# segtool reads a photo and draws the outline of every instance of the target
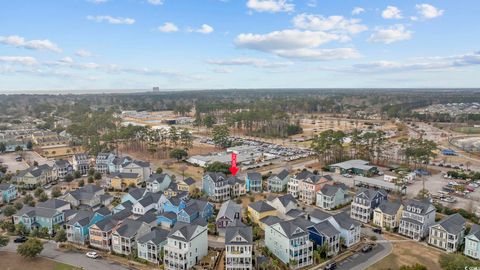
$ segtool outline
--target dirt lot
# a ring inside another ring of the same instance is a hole
[[[7,166],[10,172],[14,173],[18,170],[23,170],[29,167],[29,164],[33,164],[34,161],[36,161],[40,164],[47,164],[52,165],[54,162],[42,157],[37,153],[33,151],[25,151],[20,153],[5,153],[0,155],[0,162]],[[18,156],[16,155],[20,155],[23,157],[23,161],[19,162],[14,159]]]
[[[6,252],[0,252],[0,268],[4,270],[23,270],[27,269],[44,270],[78,270],[81,269],[68,265],[43,258],[25,259],[21,257],[14,253]]]
[[[441,251],[427,246],[423,243],[415,242],[409,242],[399,242],[393,243],[393,249],[392,253],[383,259],[367,269],[370,270],[375,270],[398,269],[403,265],[411,265],[417,263],[424,265],[430,270],[441,269],[438,262],[439,258],[442,253]],[[385,239],[396,240],[405,239],[400,237],[395,236],[385,235]]]

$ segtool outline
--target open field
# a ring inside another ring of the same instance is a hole
[[[460,127],[452,129],[456,132],[467,134],[480,134],[480,127]]]
[[[57,262],[47,259],[38,257],[33,259],[25,259],[15,253],[6,252],[2,251],[0,254],[0,268],[4,270],[23,270],[27,269],[44,270],[80,270],[80,268]]]
[[[431,247],[426,246],[425,244],[413,241],[406,242],[396,242],[392,243],[393,247],[392,253],[386,257],[375,264],[368,268],[368,270],[375,270],[398,269],[403,265],[411,265],[417,263],[424,265],[430,270],[441,269],[438,262],[440,256],[442,252]],[[405,239],[397,236],[385,235],[385,238],[391,240],[398,240]]]

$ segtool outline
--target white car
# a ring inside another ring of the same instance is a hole
[[[86,256],[89,258],[95,259],[99,257],[99,255],[95,252],[90,252],[86,253]]]

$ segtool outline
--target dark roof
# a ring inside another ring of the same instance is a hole
[[[387,200],[383,200],[378,207],[383,213],[390,215],[396,215],[401,206],[401,203],[399,202],[392,202]]]
[[[116,173],[112,175],[112,178],[116,177],[124,179],[122,178],[136,178],[140,175],[137,173],[121,172],[117,173]]]
[[[168,237],[170,238],[177,239],[181,241],[190,241],[192,237],[193,237],[195,232],[198,227],[205,227],[194,222],[190,224],[182,222],[177,222],[172,230],[169,234]],[[181,237],[174,235],[176,232],[180,232],[180,234],[184,237]]]
[[[448,233],[457,235],[458,234],[463,230],[465,229],[466,220],[459,213],[455,213],[455,214],[444,217],[443,219],[436,223],[436,224],[441,226],[442,228],[448,232]]]
[[[338,191],[339,189],[346,190],[344,185],[333,185],[327,184],[323,186],[320,191],[323,195],[330,196],[330,197],[335,195]]]
[[[327,220],[325,220],[313,226],[318,232],[323,234],[327,236],[328,237],[332,237],[341,233]]]
[[[96,211],[94,212],[97,213],[103,216],[106,216],[111,214],[111,211],[106,207],[102,207],[100,208]]]
[[[297,201],[292,194],[288,193],[289,194],[282,195],[276,198],[278,198],[278,199],[284,207],[288,205],[290,202],[297,203]]]
[[[59,213],[61,213],[54,209],[53,209],[38,207],[33,208],[29,206],[25,206],[15,214],[15,216],[19,216],[26,215],[30,217],[34,217],[37,216],[42,217],[51,218]]]
[[[169,231],[161,228],[153,228],[151,232],[139,238],[137,241],[142,244],[150,241],[157,245],[158,245],[165,241],[169,233]]]
[[[125,209],[129,209],[130,211],[133,207],[133,203],[130,201],[126,201],[121,204],[124,208]]]
[[[285,214],[289,217],[294,218],[301,217],[305,217],[306,213],[300,210],[296,209],[292,209],[290,210]]]
[[[473,224],[468,235],[471,236],[469,235],[473,235],[478,239],[480,239],[480,225],[476,224]]]
[[[127,219],[115,230],[117,234],[123,237],[131,238],[135,236],[140,228],[144,223],[142,221]]]
[[[69,166],[70,164],[67,160],[59,159],[61,160],[56,160],[54,164],[54,166],[61,168],[64,168]]]
[[[411,199],[406,202],[404,207],[404,211],[417,213],[418,214],[426,214],[426,213],[430,207],[434,207],[428,200],[428,199],[421,200],[417,200]],[[417,209],[420,209],[420,213],[419,213],[415,211]],[[415,210],[411,211],[413,210],[411,209],[415,209]],[[410,211],[409,209],[410,206]]]
[[[125,209],[112,215],[112,218],[119,221],[122,221],[134,214],[132,212],[130,209]]]
[[[149,224],[156,220],[157,217],[156,216],[154,212],[149,211],[149,212],[146,213],[138,218],[137,217],[137,221],[140,221]]]
[[[168,175],[164,173],[160,174],[155,173],[151,174],[147,182],[152,182],[157,181],[155,182],[161,183],[163,182],[166,176],[168,176]]]
[[[227,183],[230,185],[234,185],[238,183],[240,184],[244,184],[245,182],[245,181],[235,176],[231,176],[227,178]]]
[[[52,209],[57,209],[64,206],[70,204],[67,202],[62,200],[56,199],[50,199],[44,202],[39,202],[37,205],[37,207],[40,207]]]
[[[175,213],[171,212],[165,212],[160,215],[158,216],[160,217],[162,216],[170,220],[174,220],[178,217],[177,216]]]
[[[239,220],[238,222],[234,222],[226,228],[225,233],[225,244],[227,245],[240,244],[250,244],[250,246],[253,242],[253,237],[252,228],[251,226],[247,226],[242,223]],[[236,237],[236,236],[240,236],[241,238],[245,239],[245,243],[244,241],[240,242],[239,241],[235,241]]]
[[[251,180],[262,180],[262,175],[260,173],[256,172],[249,172],[248,174],[247,172],[247,177]]]
[[[264,225],[270,226],[277,223],[284,221],[285,220],[278,218],[280,217],[274,216],[268,216],[261,219],[260,218],[260,222],[266,224]]]
[[[184,183],[190,186],[191,185],[195,184],[195,182],[196,182],[193,178],[189,177],[184,180],[183,181]]]
[[[344,229],[349,230],[353,225],[353,227],[357,227],[361,226],[361,223],[351,218],[349,214],[345,211],[343,212],[341,212],[333,216],[333,217],[335,220],[339,225],[341,227]]]
[[[381,194],[382,196],[386,197],[387,195],[386,191],[385,191],[381,189],[376,190],[376,189],[371,188],[367,189],[368,188],[361,188],[357,191],[356,196],[357,196],[363,193],[369,200],[373,199],[377,194]]]
[[[241,216],[242,210],[242,206],[233,202],[232,200],[228,200],[222,204],[216,218],[217,221],[219,218],[226,217],[232,221],[234,220],[236,212],[237,214],[238,212]]]
[[[277,176],[277,177],[281,179],[283,179],[289,175],[289,174],[288,170],[284,169],[279,173],[275,175]]]
[[[5,191],[13,187],[15,187],[15,186],[9,183],[1,183],[0,186],[0,190]]]
[[[283,221],[278,223],[285,233],[288,238],[296,237],[298,235],[306,234],[307,232],[307,228],[313,225],[314,225],[314,223],[302,218],[298,218],[290,220],[286,221]],[[301,231],[297,229],[301,229],[303,231]]]
[[[319,220],[324,220],[330,217],[332,215],[324,211],[318,209],[314,209],[309,215],[314,218],[318,219]]]
[[[128,194],[136,200],[138,200],[142,198],[145,193],[146,190],[142,188],[129,188],[128,193]]]
[[[185,208],[180,211],[182,211],[186,213],[188,214],[186,215],[192,216],[194,214],[199,212],[199,210],[197,204],[190,204],[185,207]]]
[[[250,207],[255,210],[255,211],[260,213],[269,211],[276,210],[276,209],[269,204],[264,201],[257,201],[250,204],[249,203],[249,207]]]
[[[95,214],[91,211],[80,210],[69,222],[66,223],[69,225],[73,225],[77,223],[81,226],[83,227],[89,225],[94,215]]]

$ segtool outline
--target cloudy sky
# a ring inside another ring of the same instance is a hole
[[[314,87],[480,87],[480,20],[478,15],[480,0],[447,1],[373,0],[100,0],[17,0],[2,2],[0,12],[0,91],[18,91],[74,89],[150,89],[154,86],[167,89]]]

